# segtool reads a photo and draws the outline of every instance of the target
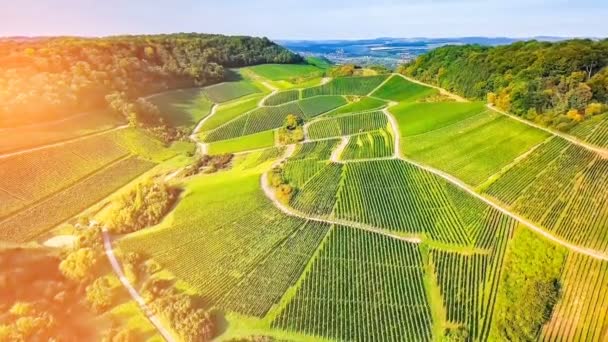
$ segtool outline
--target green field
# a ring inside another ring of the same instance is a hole
[[[311,139],[320,139],[345,135],[349,135],[371,131],[387,127],[388,123],[388,120],[383,112],[379,111],[370,112],[360,113],[332,118],[325,119],[314,122],[308,127],[308,132]]]
[[[274,81],[295,79],[298,78],[309,78],[321,75],[324,71],[320,68],[313,65],[302,64],[298,65],[280,64],[268,64],[264,65],[260,65],[247,68],[264,78]]]
[[[336,115],[352,113],[360,112],[370,110],[378,109],[386,106],[386,102],[379,99],[367,97],[362,97],[357,99],[357,100],[335,110],[331,111],[328,115]]]
[[[25,126],[12,128],[3,128],[0,135],[0,153],[5,153],[71,139],[110,129],[120,125],[125,124],[125,120],[114,114],[109,110],[102,110],[93,112],[78,114],[58,121]]]
[[[203,131],[210,131],[230,121],[243,114],[256,108],[263,95],[255,95],[253,96],[248,96],[245,98],[239,99],[220,105],[214,115],[210,117],[202,124],[201,129]]]
[[[349,142],[341,156],[342,160],[362,159],[379,158],[384,158],[393,156],[394,152],[394,139],[391,133],[384,129],[382,129],[377,131],[353,136],[350,137]]]
[[[370,95],[372,96],[392,101],[401,102],[407,101],[410,102],[431,95],[439,93],[438,91],[432,88],[426,87],[409,81],[400,76],[395,75],[390,78],[383,86]]]
[[[304,115],[308,117],[308,118],[312,118],[341,106],[345,105],[348,102],[341,96],[317,96],[319,97],[309,98],[298,101],[298,105],[299,105]]]
[[[201,88],[193,88],[191,89],[185,89],[175,90],[152,96],[148,100],[159,108],[161,115],[168,124],[175,127],[185,126],[193,129],[197,122],[207,116],[210,112],[213,103],[208,100]]]
[[[300,97],[300,90],[288,90],[286,91],[282,91],[272,95],[265,99],[264,105],[269,106],[275,106],[294,101],[298,100]]]
[[[213,102],[217,103],[221,103],[229,101],[247,95],[260,92],[260,90],[253,84],[249,81],[238,81],[234,82],[226,82],[215,85],[209,86],[203,89],[203,91],[206,97]]]
[[[396,111],[402,136],[402,151],[408,157],[448,172],[457,176],[468,184],[475,186],[480,184],[534,146],[540,143],[550,135],[497,113],[484,111],[479,105],[472,108],[458,105],[454,111],[438,109],[434,106],[425,106],[423,111],[416,105],[405,110]],[[418,117],[421,112],[425,113],[431,120],[421,121]],[[439,118],[434,118],[434,113],[448,113],[439,115]],[[447,103],[453,105],[457,103]]]
[[[274,131],[265,131],[259,133],[248,135],[233,139],[225,140],[209,144],[209,154],[217,154],[232,153],[244,151],[264,148],[273,146],[275,142],[275,135]]]

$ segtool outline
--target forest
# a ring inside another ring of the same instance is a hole
[[[399,72],[442,87],[472,99],[486,99],[500,109],[505,110],[547,126],[565,130],[590,117],[605,112],[608,96],[608,40],[597,41],[577,39],[554,43],[534,41],[520,42],[505,46],[491,47],[484,47],[477,45],[447,46],[436,49],[399,68]]]
[[[49,38],[0,38],[0,128],[56,119],[82,112],[105,108],[109,102],[119,97],[134,100],[141,96],[169,89],[208,85],[224,80],[224,67],[229,68],[268,63],[299,63],[303,59],[265,38],[182,33],[181,34],[128,36],[97,38],[57,37]]]

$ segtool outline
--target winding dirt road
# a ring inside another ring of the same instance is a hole
[[[111,239],[106,227],[103,227],[102,230],[104,242],[104,247],[105,253],[114,271],[122,284],[128,292],[134,301],[138,304],[140,308],[152,324],[166,341],[171,342],[177,342],[170,330],[166,328],[158,317],[152,311],[148,306],[146,302],[128,280],[123,271],[122,268],[113,251]]]

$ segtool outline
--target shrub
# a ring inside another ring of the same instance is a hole
[[[133,190],[119,198],[114,204],[114,212],[109,226],[114,233],[129,233],[157,223],[164,217],[175,201],[177,197],[177,189],[172,188],[161,182],[147,181],[137,185]]]

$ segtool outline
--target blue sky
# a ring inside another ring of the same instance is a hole
[[[539,35],[608,37],[608,0],[420,0],[416,1],[376,0],[372,1],[352,0],[347,1],[339,0],[219,0],[215,1],[175,0],[169,1],[145,0],[0,0],[0,36],[15,35],[84,35],[93,36],[134,33],[200,32],[265,36],[274,39],[329,39],[390,37],[422,37],[493,36],[526,37]]]

